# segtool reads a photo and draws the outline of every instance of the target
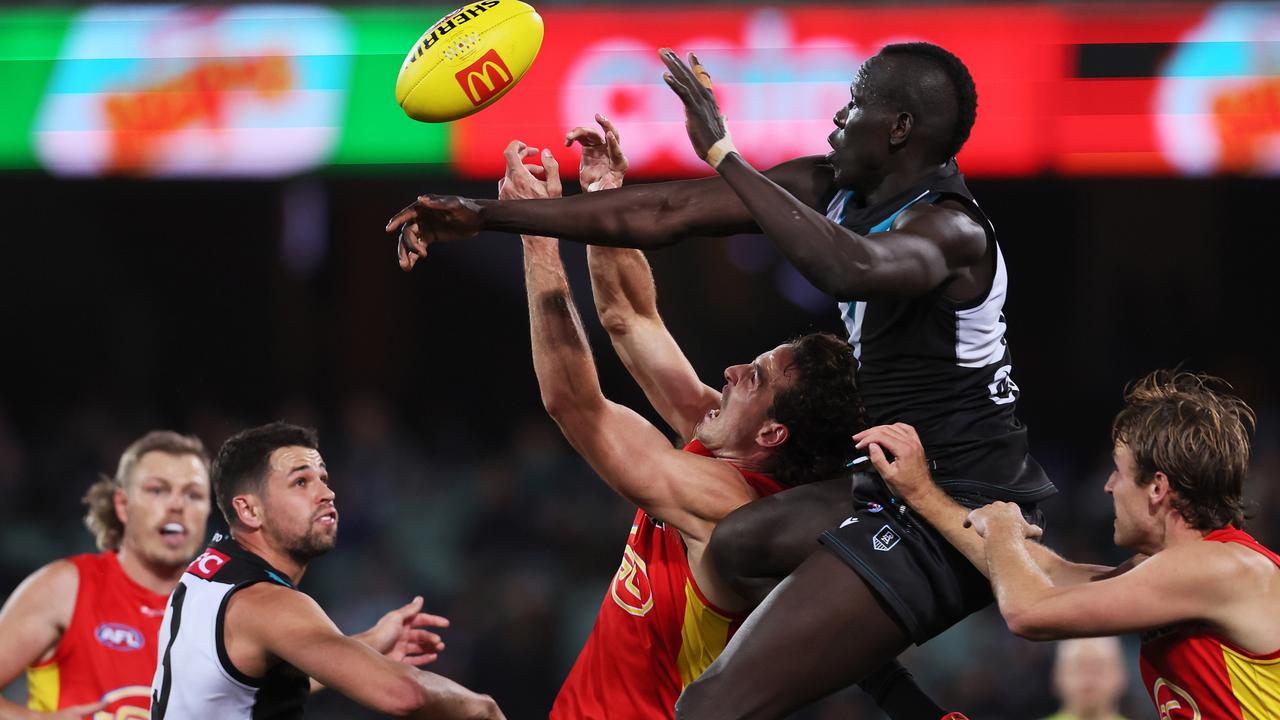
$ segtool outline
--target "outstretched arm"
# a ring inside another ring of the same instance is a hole
[[[265,582],[234,594],[227,609],[228,646],[239,647],[244,653],[267,658],[278,658],[293,665],[323,685],[379,712],[397,716],[454,720],[499,719],[503,715],[491,698],[473,692],[444,677],[423,671],[381,655],[365,643],[343,635],[310,596]]]
[[[873,464],[892,492],[935,529],[985,576],[989,576],[985,541],[967,521],[970,511],[959,504],[934,483],[927,466],[924,449],[916,432],[909,424],[898,424],[873,427],[854,436],[858,448],[867,450]],[[1117,568],[1105,566],[1070,562],[1033,539],[1040,536],[1040,528],[1028,525],[1024,522],[1027,538],[1025,542],[1027,553],[1055,585],[1070,585],[1101,579],[1117,573]]]
[[[612,488],[654,517],[658,517],[679,530],[690,545],[706,543],[716,522],[730,511],[755,496],[738,472],[727,463],[678,450],[650,423],[630,409],[607,400],[601,391],[595,365],[570,290],[555,238],[524,236],[523,241],[533,363],[544,405],[568,440]],[[513,143],[507,149],[507,173],[500,193],[533,196],[539,184],[522,162],[532,154],[520,143]],[[559,194],[559,180],[556,165],[549,152],[542,155],[546,179],[543,193]]]
[[[642,250],[589,246],[587,254],[597,315],[609,335],[616,353],[657,411],[684,442],[690,440],[696,426],[709,410],[719,406],[720,394],[700,381],[695,372],[658,313],[655,284],[650,266]],[[583,152],[578,179],[586,192],[620,187],[627,165],[617,130],[607,118],[597,114],[596,119],[604,132],[603,136],[593,129],[579,126],[566,135],[566,144],[579,143]]]
[[[688,237],[730,235],[759,229],[739,198],[720,177],[636,185],[542,202],[520,199],[487,200],[425,194],[391,218],[385,229],[389,233],[399,233],[398,253],[402,269],[409,270],[428,250],[429,244],[465,239],[485,230],[547,236],[593,245],[649,249],[666,246]],[[768,176],[804,203],[820,204],[830,192],[832,172],[819,155],[787,161],[766,172]]]
[[[967,267],[979,261],[987,252],[986,231],[963,211],[943,205],[914,207],[902,213],[887,232],[864,237],[830,220],[810,203],[803,203],[768,176],[755,170],[733,147],[713,93],[671,50],[665,48],[660,54],[669,71],[664,78],[686,107],[686,124],[695,152],[719,172],[758,226],[810,282],[823,291],[843,300],[918,296],[926,294]]]
[[[1015,504],[997,502],[971,512],[968,521],[985,540],[986,560],[994,593],[1001,612],[1012,632],[1028,639],[1042,640],[1119,634],[1142,631],[1190,621],[1216,622],[1229,612],[1237,566],[1222,561],[1215,543],[1191,543],[1159,552],[1124,573],[1089,583],[1058,586],[1037,567],[1025,544],[1020,512]]]

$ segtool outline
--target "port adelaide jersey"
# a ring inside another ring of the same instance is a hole
[[[309,679],[293,666],[282,663],[259,679],[242,674],[231,662],[224,643],[224,619],[229,600],[237,591],[264,581],[294,589],[288,577],[231,539],[217,540],[190,564],[169,600],[157,645],[161,656],[152,684],[152,720],[185,720],[189,718],[217,718],[221,720],[300,719],[309,690]]]
[[[896,196],[874,205],[862,206],[853,190],[839,190],[828,205],[827,217],[858,233],[871,236],[890,230],[900,214],[918,203],[958,202],[982,225],[993,248],[994,278],[988,290],[969,302],[955,302],[946,296],[946,283],[918,298],[890,298],[840,303],[840,311],[857,359],[859,387],[873,424],[904,422],[917,428],[932,464],[935,478],[947,492],[1020,502],[1036,502],[1057,492],[1041,468],[1028,453],[1026,430],[1014,414],[1020,389],[1014,381],[1012,360],[1005,336],[1006,325],[1003,310],[1008,281],[1007,269],[991,223],[975,202],[953,160]]]

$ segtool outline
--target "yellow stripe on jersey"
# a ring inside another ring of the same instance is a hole
[[[677,661],[682,687],[686,687],[696,680],[722,652],[727,643],[732,620],[718,613],[700,600],[690,580],[686,579],[685,588],[686,602],[681,633],[681,646]]]
[[[1261,660],[1238,653],[1223,644],[1222,649],[1227,672],[1233,693],[1240,705],[1243,720],[1269,720],[1280,717],[1280,658]]]
[[[55,663],[34,667],[28,667],[26,671],[28,690],[28,705],[29,709],[40,712],[53,712],[58,709],[60,682],[59,666]]]

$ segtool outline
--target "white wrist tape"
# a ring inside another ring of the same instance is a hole
[[[707,152],[706,161],[713,169],[717,168],[727,155],[738,152],[732,141],[726,128],[725,135],[710,147]]]

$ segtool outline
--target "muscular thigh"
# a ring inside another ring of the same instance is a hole
[[[911,642],[858,575],[825,549],[817,549],[763,601],[703,676],[687,689],[676,708],[678,718],[780,718],[803,706],[855,682],[893,658]]]

